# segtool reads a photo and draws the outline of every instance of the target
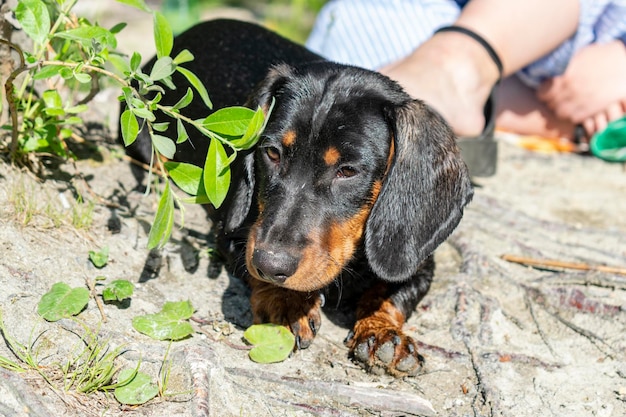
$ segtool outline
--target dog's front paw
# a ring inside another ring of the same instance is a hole
[[[264,282],[255,280],[251,283],[252,293],[250,299],[254,323],[273,323],[289,327],[296,338],[296,349],[304,349],[309,347],[321,326],[321,317],[322,297],[317,293],[304,293],[286,289]]]
[[[350,350],[350,357],[368,371],[377,374],[388,373],[397,377],[416,374],[422,366],[424,359],[418,352],[416,342],[410,337],[405,335],[400,329],[392,327],[383,328],[376,326],[377,322],[369,322],[365,319],[358,321],[353,330],[348,334],[345,343]]]

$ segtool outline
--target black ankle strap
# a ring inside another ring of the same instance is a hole
[[[459,26],[452,25],[440,28],[434,33],[447,32],[456,32],[464,34],[472,38],[478,42],[484,48],[495,64],[497,66],[499,74],[499,81],[502,77],[503,73],[503,65],[501,59],[491,45],[482,37],[476,33],[466,28]]]

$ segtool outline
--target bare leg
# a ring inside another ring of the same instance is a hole
[[[458,135],[476,135],[481,132],[485,121],[481,110],[498,76],[497,68],[485,50],[473,39],[458,33],[445,32],[437,34],[419,47],[405,59],[381,69],[383,73],[396,80],[413,96],[423,99],[442,114]],[[499,0],[473,0],[463,10],[456,24],[474,31],[486,39],[498,53],[503,63],[505,76],[511,74],[550,51],[572,35],[577,28],[579,8],[577,0],[530,0],[514,2],[503,2]]]

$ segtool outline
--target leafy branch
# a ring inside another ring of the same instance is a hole
[[[239,151],[248,149],[256,143],[266,123],[266,115],[261,108],[254,110],[242,107],[230,107],[211,113],[212,103],[199,77],[183,66],[195,58],[187,49],[172,57],[173,35],[167,19],[159,12],[149,8],[144,0],[116,0],[152,15],[157,58],[148,75],[141,70],[141,54],[134,53],[128,58],[114,51],[117,46],[116,36],[126,25],[122,23],[107,29],[72,15],[71,11],[78,0],[20,0],[14,14],[34,44],[31,53],[8,41],[4,41],[19,55],[19,63],[4,83],[11,116],[10,125],[3,128],[11,130],[10,157],[15,164],[23,161],[28,154],[50,154],[65,158],[73,156],[65,140],[75,136],[74,129],[83,122],[79,114],[87,109],[86,103],[98,92],[101,81],[112,81],[121,87],[120,100],[125,107],[120,116],[120,129],[125,146],[130,146],[138,138],[151,141],[153,152],[151,167],[156,164],[164,185],[148,241],[148,248],[161,247],[168,241],[174,226],[174,206],[180,206],[181,224],[184,224],[184,203],[212,204],[218,208],[226,197],[230,184],[230,166]],[[175,156],[176,146],[190,139],[187,129],[190,125],[203,136],[195,140],[209,140],[208,153],[203,167],[177,162],[162,162]],[[180,73],[190,86],[183,97],[174,105],[165,105],[160,102],[168,90],[176,88],[172,80],[173,73]],[[207,108],[208,116],[195,120],[184,115],[185,109],[194,101],[196,94]],[[163,135],[171,123],[176,123],[176,138],[170,138]],[[180,197],[170,185],[170,179],[189,196]],[[157,112],[168,117],[171,121],[157,122]],[[82,93],[83,99],[74,98]]]

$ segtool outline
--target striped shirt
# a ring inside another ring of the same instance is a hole
[[[467,0],[331,0],[322,8],[307,42],[307,47],[330,60],[371,69],[376,69],[405,57],[426,40],[439,28],[454,24]],[[626,0],[580,0],[580,14],[578,28],[575,34],[547,55],[519,71],[518,76],[529,86],[536,87],[544,80],[563,73],[568,63],[575,52],[592,43],[604,43],[617,39],[626,42]]]

